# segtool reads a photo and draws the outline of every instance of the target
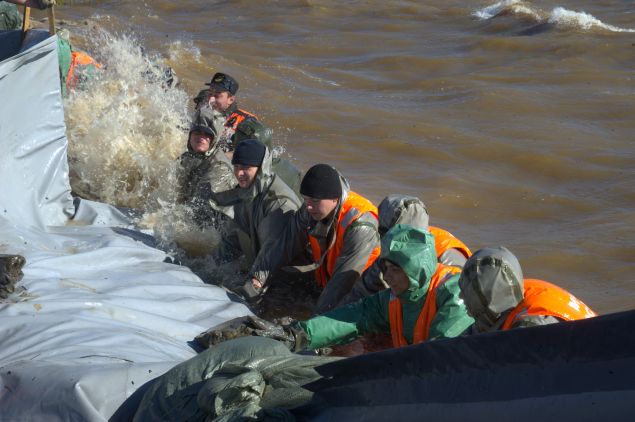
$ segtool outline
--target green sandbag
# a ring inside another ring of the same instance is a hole
[[[7,2],[0,1],[0,31],[14,30],[21,29],[23,20],[21,15],[16,6]]]
[[[300,386],[320,378],[314,368],[340,358],[295,355],[289,351],[285,345],[272,339],[252,336],[229,341],[209,348],[190,360],[178,365],[156,380],[145,393],[133,421],[159,420],[168,421],[216,420],[221,421],[237,420],[241,418],[254,418],[274,420],[295,420],[288,409],[304,404],[311,399],[312,394]]]

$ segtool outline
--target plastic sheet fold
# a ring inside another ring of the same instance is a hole
[[[24,49],[17,51],[16,32],[0,33],[0,94],[0,146],[3,152],[0,156],[0,253],[25,256],[24,276],[8,299],[0,301],[0,420],[106,420],[114,415],[124,421],[130,417],[121,406],[137,389],[179,363],[196,355],[189,343],[197,334],[226,320],[251,313],[244,305],[232,302],[224,290],[205,284],[187,268],[168,263],[170,256],[154,247],[154,237],[135,228],[130,212],[107,205],[72,197],[68,180],[67,145],[58,71],[56,38],[31,30]]]

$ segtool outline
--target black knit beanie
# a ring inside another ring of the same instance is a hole
[[[265,154],[266,148],[264,144],[254,139],[248,139],[240,142],[236,147],[233,153],[232,164],[243,165],[257,167],[261,167]]]
[[[305,196],[317,199],[337,199],[341,197],[342,193],[342,189],[339,172],[333,167],[326,164],[316,164],[307,171],[301,183],[300,189],[300,193]]]

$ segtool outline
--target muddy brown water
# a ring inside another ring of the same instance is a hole
[[[506,1],[346,1],[314,0],[248,1],[123,1],[67,1],[56,9],[58,20],[69,22],[74,43],[107,62],[111,53],[95,40],[94,28],[101,28],[113,37],[129,36],[148,53],[158,55],[180,75],[182,96],[170,96],[171,109],[186,114],[189,100],[217,70],[229,73],[240,81],[239,104],[275,129],[275,143],[304,170],[318,161],[334,164],[349,180],[353,189],[378,203],[386,194],[401,193],[419,196],[428,206],[432,223],[449,230],[475,250],[488,245],[505,245],[519,257],[526,277],[545,279],[565,287],[601,314],[635,308],[635,29],[635,10],[632,1],[602,0]],[[184,149],[185,138],[168,127],[164,117],[157,115],[138,124],[159,126],[156,137],[169,132],[160,148],[137,148],[134,159],[156,161],[155,150],[165,149],[172,159]],[[108,130],[109,146],[118,135],[112,128],[133,126],[130,108],[127,113],[91,115],[92,138]],[[115,167],[101,168],[102,184],[92,183],[96,196],[118,203],[99,190],[116,183]],[[94,159],[97,153],[84,149],[77,159]],[[82,134],[73,134],[70,143],[83,144]],[[137,199],[145,200],[150,184]],[[149,165],[136,172],[155,171]]]

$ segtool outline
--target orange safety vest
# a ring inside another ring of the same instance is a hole
[[[590,318],[598,315],[581,301],[568,292],[561,288],[545,281],[534,279],[524,279],[524,298],[519,305],[514,308],[507,317],[502,327],[502,330],[507,330],[511,328],[513,324],[517,319],[527,315],[536,315],[551,316],[568,321]]]
[[[235,131],[238,125],[247,118],[250,117],[257,119],[256,116],[241,109],[236,109],[227,119],[225,126],[231,128]]]
[[[77,83],[77,79],[74,76],[76,69],[80,66],[85,66],[93,65],[97,68],[101,68],[103,66],[95,61],[92,57],[87,54],[80,51],[73,51],[71,54],[71,61],[69,69],[67,73],[66,80],[66,85],[67,91],[75,87]]]
[[[370,201],[358,194],[351,191],[348,194],[339,212],[337,219],[337,224],[334,235],[335,239],[331,242],[331,246],[324,252],[321,250],[319,242],[314,236],[308,235],[314,261],[320,265],[316,270],[316,281],[323,289],[333,274],[337,258],[339,257],[344,244],[344,235],[347,228],[362,215],[369,212],[377,219],[378,215],[377,209]],[[380,247],[376,246],[372,251],[364,268],[365,271],[376,260],[380,253]]]
[[[431,324],[437,311],[436,300],[436,294],[437,288],[453,275],[460,272],[460,268],[445,265],[438,263],[436,272],[432,275],[423,307],[416,323],[413,335],[413,344],[418,344],[428,339]],[[395,348],[408,345],[403,333],[403,324],[402,307],[400,299],[396,297],[389,302],[389,315],[390,329],[393,345]]]
[[[437,254],[437,258],[440,258],[443,253],[449,249],[453,248],[458,250],[468,259],[472,254],[468,247],[464,243],[449,232],[443,229],[433,226],[429,226],[430,233],[434,236],[435,242],[435,246]]]

